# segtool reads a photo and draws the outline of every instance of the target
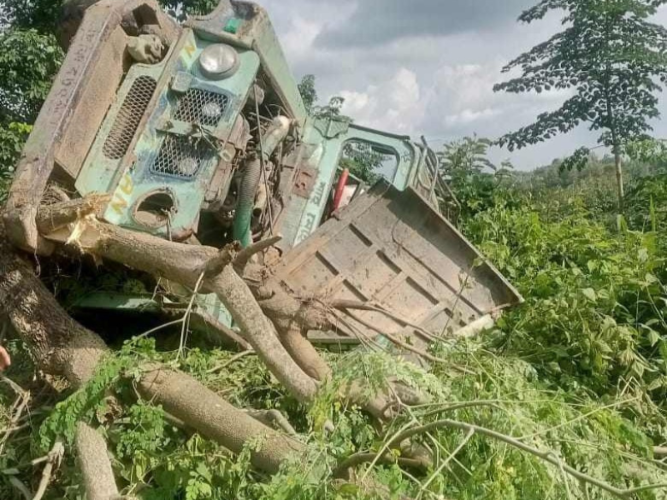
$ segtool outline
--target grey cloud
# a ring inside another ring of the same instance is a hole
[[[534,4],[534,0],[359,0],[356,11],[345,21],[326,28],[317,39],[316,44],[324,48],[342,48],[371,46],[406,37],[427,35],[436,36],[445,36],[473,30],[477,31],[488,30],[514,22],[522,10]]]

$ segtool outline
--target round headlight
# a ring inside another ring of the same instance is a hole
[[[201,54],[199,59],[199,63],[202,74],[206,77],[213,80],[218,80],[230,77],[237,71],[240,63],[238,52],[233,47],[223,44],[213,44],[204,49]]]

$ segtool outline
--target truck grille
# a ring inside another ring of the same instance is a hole
[[[175,176],[180,178],[189,179],[195,177],[202,166],[213,159],[216,153],[210,146],[201,140],[195,142],[193,139],[183,136],[167,135],[164,140],[160,148],[157,158],[151,167],[151,171],[158,174]]]
[[[229,103],[229,99],[226,95],[194,88],[190,88],[179,100],[174,119],[180,121],[199,124],[203,126],[216,127],[220,121]]]
[[[157,83],[155,79],[149,76],[139,76],[133,83],[118,113],[111,130],[103,146],[103,153],[107,158],[115,160],[121,159],[126,153],[134,137],[138,127],[145,112],[156,89]]]

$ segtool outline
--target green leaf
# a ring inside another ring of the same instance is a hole
[[[589,300],[593,302],[597,301],[597,296],[596,292],[592,289],[591,288],[587,288],[582,290],[583,295]]]
[[[206,464],[202,462],[200,462],[197,466],[196,470],[198,474],[209,482],[213,481],[212,480],[212,476],[210,471]]]
[[[651,347],[653,347],[661,341],[661,337],[659,333],[652,329],[651,328],[648,332],[648,339]]]

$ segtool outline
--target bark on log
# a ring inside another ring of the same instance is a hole
[[[180,419],[206,437],[213,440],[235,453],[239,454],[250,440],[257,440],[261,444],[252,451],[251,460],[254,466],[269,473],[276,473],[282,463],[291,456],[302,456],[306,451],[305,445],[264,425],[246,413],[234,407],[215,393],[188,375],[162,368],[157,368],[143,376],[138,388],[142,396],[161,405],[170,414]]]
[[[284,329],[279,329],[279,335],[283,345],[288,352],[306,374],[321,382],[327,380],[331,375],[331,370],[329,366],[320,355],[309,340],[305,338],[298,323],[292,322],[288,328]]]
[[[243,331],[246,339],[252,346],[269,370],[296,398],[303,402],[309,402],[315,397],[318,387],[316,383],[296,362],[284,347],[280,341],[274,326],[264,314],[247,285],[231,266],[227,266],[220,275],[209,281],[210,286],[230,312]]]
[[[301,328],[317,328],[328,324],[328,317],[316,302],[305,304],[286,293],[279,284],[271,283],[257,292],[264,299],[259,304],[247,285],[231,265],[226,265],[218,275],[203,280],[203,290],[216,293],[242,329],[244,336],[273,375],[300,401],[309,402],[315,397],[318,387],[312,376],[323,379],[329,375],[329,368],[307,339],[295,337],[289,326],[296,322]],[[219,259],[221,252],[214,248],[170,242],[150,235],[131,231],[90,219],[80,220],[74,232],[77,236],[72,243],[78,245],[81,250],[187,286],[194,289],[203,269],[208,269],[208,263]],[[347,394],[341,393],[341,397],[361,406],[378,419],[384,421],[394,416],[399,406],[394,396],[388,392],[369,399],[361,395],[365,392],[358,384],[352,384]],[[68,243],[73,231],[69,227],[46,236],[52,241]],[[283,335],[283,340],[290,348],[285,348],[278,336],[274,323]]]
[[[99,336],[75,322],[60,306],[50,292],[35,275],[31,266],[15,252],[8,242],[2,224],[0,224],[0,317],[6,316],[14,329],[29,347],[38,366],[47,374],[63,376],[74,386],[78,387],[91,377],[98,362],[107,351],[105,343]]]
[[[107,445],[103,437],[96,431],[82,422],[77,424],[76,443],[79,464],[83,475],[87,500],[114,500],[119,498],[119,492],[116,485],[114,475],[108,455]]]
[[[302,328],[316,328],[327,323],[327,315],[313,304],[304,304],[290,296],[275,283],[267,287],[259,294],[271,298],[261,302],[261,307],[248,287],[231,265],[226,265],[218,275],[204,280],[203,289],[216,293],[240,326],[245,337],[274,376],[298,399],[303,402],[312,401],[317,391],[317,385],[311,376],[321,380],[329,376],[329,368],[309,342],[290,326],[295,323]],[[173,243],[159,238],[109,225],[90,218],[79,221],[76,229],[64,228],[47,236],[51,240],[66,244],[74,233],[77,239],[72,243],[94,256],[106,258],[148,273],[194,288],[203,269],[207,269],[207,264],[219,258],[220,252],[214,248]],[[391,393],[381,394],[369,400],[361,396],[364,391],[356,384],[351,384],[348,393],[340,396],[363,407],[378,419],[385,421],[393,416],[398,405]],[[283,343],[279,339],[273,323],[264,315],[265,310],[281,332]]]

